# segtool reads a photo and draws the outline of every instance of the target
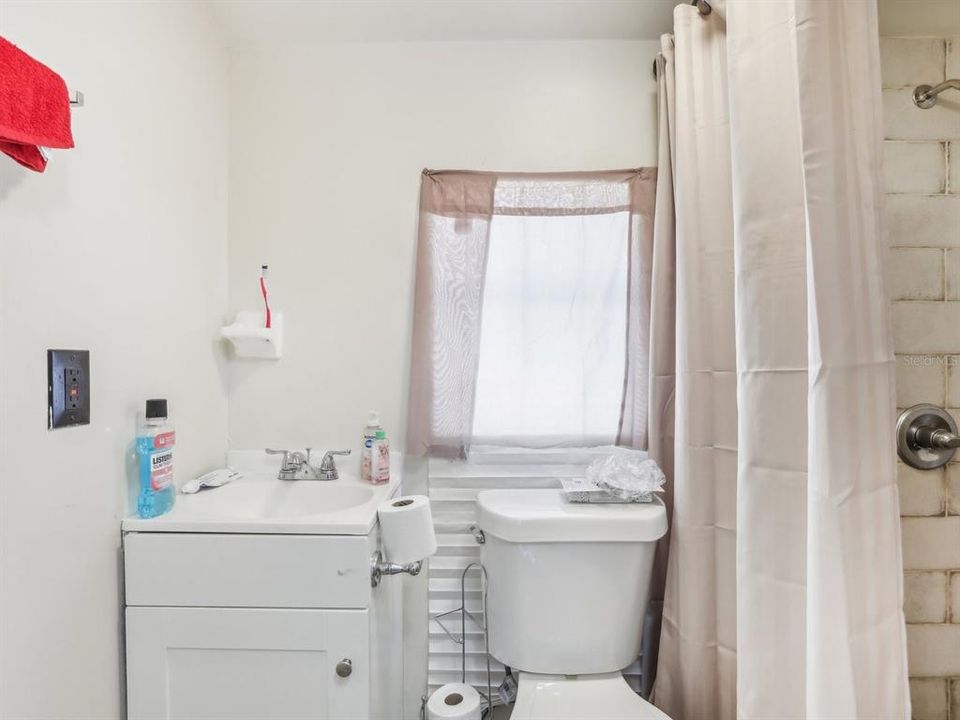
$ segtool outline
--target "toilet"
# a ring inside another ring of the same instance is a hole
[[[482,490],[477,497],[479,525],[485,538],[480,555],[487,574],[487,614],[490,654],[518,674],[518,694],[510,720],[670,720],[667,716],[634,692],[620,673],[638,657],[656,541],[667,531],[666,509],[661,501],[638,504],[567,504],[559,489]]]

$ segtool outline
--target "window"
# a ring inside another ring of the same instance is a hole
[[[578,447],[615,444],[618,433],[625,375],[629,211],[604,214],[548,216],[494,215],[490,225],[487,263],[482,296],[481,327],[472,435],[474,444],[534,447]]]
[[[409,454],[460,459],[481,447],[539,449],[607,446],[617,444],[643,447],[646,431],[652,221],[656,181],[655,169],[531,175],[452,171],[424,171],[422,182],[407,448]]]

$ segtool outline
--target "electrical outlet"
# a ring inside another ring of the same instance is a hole
[[[89,350],[67,350],[51,349],[47,351],[48,371],[48,430],[78,425],[87,425],[90,421],[90,391]]]

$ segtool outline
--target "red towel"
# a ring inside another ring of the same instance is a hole
[[[0,150],[28,168],[43,173],[47,161],[38,146],[58,148],[70,148],[74,146],[71,130],[71,117],[68,91],[65,82],[57,73],[28,55],[0,36]]]

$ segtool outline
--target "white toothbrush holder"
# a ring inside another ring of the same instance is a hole
[[[266,359],[279,359],[282,353],[283,321],[283,313],[277,312],[271,313],[271,328],[265,327],[265,317],[263,311],[240,311],[233,324],[221,328],[221,336],[232,343],[237,358]]]

